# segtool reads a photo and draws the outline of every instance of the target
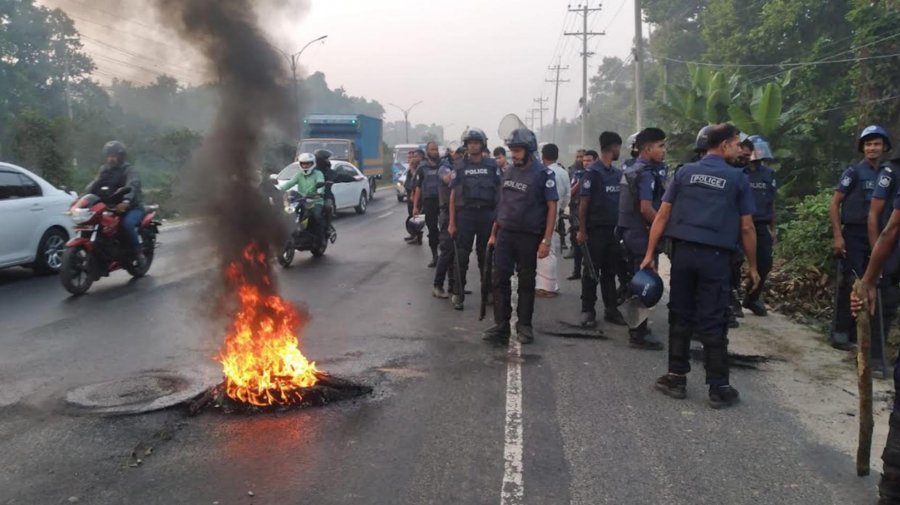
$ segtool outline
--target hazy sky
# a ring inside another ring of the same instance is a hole
[[[308,41],[327,33],[327,41],[309,46],[300,60],[307,72],[323,71],[331,87],[343,86],[348,93],[378,100],[386,107],[386,120],[402,120],[402,113],[388,103],[406,107],[423,100],[410,114],[410,122],[445,124],[448,140],[457,138],[466,125],[479,126],[495,139],[500,118],[511,111],[524,118],[538,96],[548,97],[545,125],[552,121],[553,85],[543,81],[554,76],[546,67],[559,62],[570,67],[561,76],[571,81],[560,86],[559,117],[577,116],[581,92],[581,39],[561,36],[563,31],[581,31],[582,15],[569,12],[566,0],[310,0],[308,10],[292,9],[265,24],[279,47],[288,53],[297,51]],[[202,73],[184,57],[175,56],[184,46],[175,36],[156,26],[148,9],[116,8],[139,0],[44,0],[40,2],[69,11],[85,38],[85,49],[96,58],[99,80],[108,82],[113,77],[152,81],[152,73],[164,71],[183,81],[200,82]],[[590,61],[592,75],[603,56],[629,56],[634,33],[633,0],[607,0],[600,12],[589,15],[589,31],[606,31],[606,36],[589,39],[588,49],[597,53]]]

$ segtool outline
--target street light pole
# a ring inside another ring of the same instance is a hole
[[[289,54],[277,47],[274,48],[285,57],[290,63],[292,75],[293,91],[295,106],[299,105],[299,99],[298,78],[297,73],[299,60],[301,55],[309,46],[318,41],[322,41],[328,37],[328,35],[324,35],[310,41],[306,44],[297,52]]]
[[[408,115],[411,110],[415,107],[424,101],[420,101],[405,109],[399,106],[392,103],[388,104],[398,109],[402,112],[404,116],[405,128],[405,141],[408,145],[409,141],[409,124]]]

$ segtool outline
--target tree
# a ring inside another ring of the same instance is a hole
[[[62,118],[51,119],[33,110],[26,110],[19,113],[11,126],[11,152],[13,161],[35,172],[55,185],[71,185],[70,174],[66,166],[67,153],[65,151],[65,132],[68,126],[66,120]]]

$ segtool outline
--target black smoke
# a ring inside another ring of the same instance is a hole
[[[220,95],[220,106],[211,131],[192,163],[197,204],[207,219],[206,223],[224,266],[241,259],[242,252],[251,243],[270,253],[280,249],[285,241],[280,207],[271,207],[259,192],[260,173],[266,136],[274,133],[284,139],[296,139],[300,116],[298,104],[293,103],[289,76],[284,59],[270,44],[260,26],[257,8],[268,8],[287,7],[297,2],[252,2],[248,0],[155,0],[161,21],[176,30],[182,39],[205,56],[208,74],[214,76]]]

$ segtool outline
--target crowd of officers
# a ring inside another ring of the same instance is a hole
[[[775,178],[766,162],[772,159],[771,149],[761,136],[746,137],[729,123],[704,127],[697,136],[694,159],[671,172],[666,164],[666,134],[658,128],[646,128],[625,140],[611,131],[599,136],[600,152],[579,150],[575,164],[567,170],[558,164],[558,147],[547,143],[539,150],[535,135],[525,127],[514,131],[505,139],[506,147],[488,151],[486,133],[474,127],[465,131],[460,148],[442,156],[437,143],[428,143],[425,150],[411,152],[407,186],[410,197],[406,242],[421,245],[426,228],[433,259],[427,266],[435,268],[432,295],[449,299],[456,310],[464,310],[470,255],[474,247],[481,274],[489,264],[494,325],[483,334],[486,341],[506,345],[512,334],[512,274],[518,279],[516,338],[522,344],[532,343],[535,298],[556,296],[555,275],[546,290],[535,285],[545,262],[567,248],[576,268],[568,279],[581,281],[580,327],[597,328],[597,288],[604,306],[603,318],[607,323],[629,327],[629,345],[638,349],[663,350],[665,344],[650,331],[647,311],[663,296],[662,280],[656,273],[658,255],[665,251],[671,260],[669,352],[669,372],[657,380],[656,389],[677,399],[686,397],[686,374],[690,371],[689,348],[692,339],[702,342],[710,402],[713,407],[731,406],[740,397],[728,380],[727,333],[742,305],[761,317],[767,314],[760,295],[771,263],[775,218]],[[747,275],[743,299],[738,298],[744,261]],[[623,143],[631,156],[617,168]]]

